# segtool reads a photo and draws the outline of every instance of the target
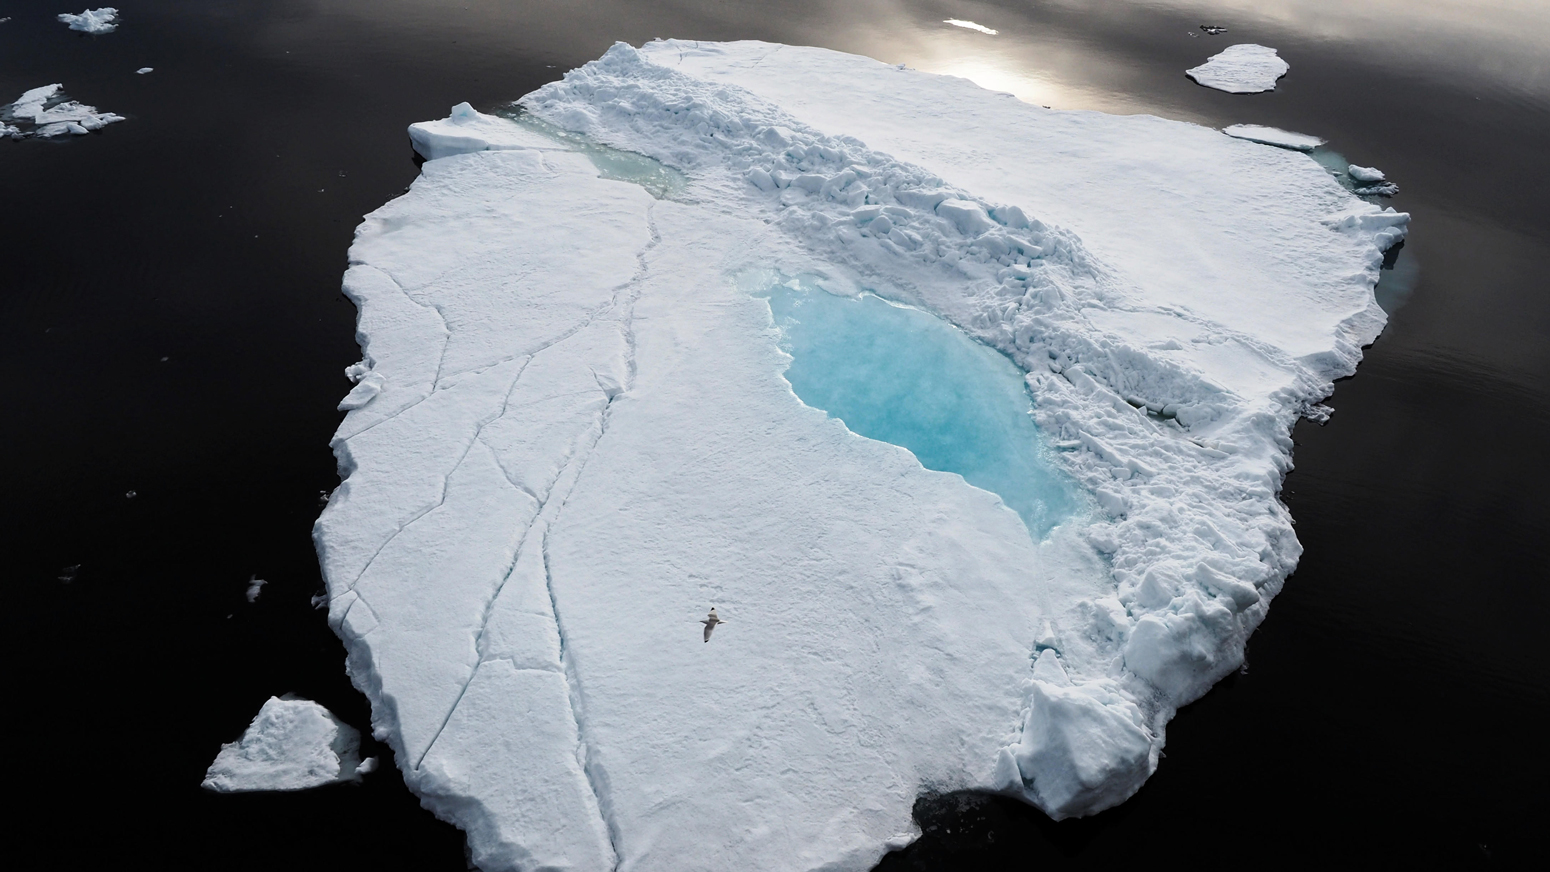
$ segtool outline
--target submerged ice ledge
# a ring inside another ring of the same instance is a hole
[[[363,358],[335,446],[344,480],[315,529],[334,625],[348,647],[351,676],[373,701],[373,725],[428,808],[463,827],[481,868],[863,869],[910,835],[910,805],[922,789],[983,788],[1022,797],[1057,817],[1093,813],[1128,798],[1155,769],[1170,716],[1242,662],[1243,645],[1301,553],[1277,488],[1290,463],[1290,428],[1353,369],[1384,321],[1371,292],[1384,251],[1403,237],[1408,217],[1355,199],[1309,158],[1158,118],[1038,111],[958,81],[814,48],[667,41],[613,50],[520,101],[541,128],[456,107],[450,119],[414,125],[410,138],[428,161],[408,194],[373,213],[358,230],[344,289],[359,305]],[[733,281],[753,269],[809,276],[845,294],[867,288],[938,315],[1016,362],[1062,464],[1102,511],[1036,542],[997,498],[846,429],[792,396],[767,310]],[[672,191],[611,180],[593,157],[603,145],[634,167],[664,166],[685,181]],[[712,604],[737,617],[736,632],[703,646],[697,619]],[[977,130],[972,160],[949,132]]]

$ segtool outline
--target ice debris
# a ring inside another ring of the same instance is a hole
[[[1186,71],[1188,76],[1201,85],[1230,93],[1247,94],[1274,90],[1277,80],[1289,72],[1289,65],[1279,57],[1275,49],[1255,44],[1237,44],[1229,47],[1208,59],[1206,63]]]
[[[1350,164],[1347,171],[1351,178],[1358,182],[1369,183],[1382,182],[1386,180],[1385,174],[1379,169],[1372,167],[1363,167],[1356,165]]]
[[[71,100],[66,101],[58,83],[29,90],[13,103],[0,107],[0,135],[20,139],[32,137],[45,138],[66,134],[83,135],[111,123],[124,120],[123,116],[99,111],[94,107]]]
[[[1198,27],[1201,31],[1209,35],[1218,35],[1227,32],[1227,28],[1222,26],[1208,25],[1203,24]]]
[[[136,74],[141,75],[147,74],[153,72],[154,68],[150,67],[143,67],[136,70]]]
[[[259,597],[263,588],[268,582],[253,575],[250,579],[246,592],[246,598],[248,603],[254,603]]]
[[[1274,127],[1246,124],[1237,124],[1223,128],[1222,132],[1229,136],[1250,141],[1305,152],[1310,151],[1326,142],[1322,138],[1310,135],[1288,131]]]
[[[116,30],[118,25],[119,11],[112,7],[105,7],[93,10],[86,10],[78,14],[63,13],[57,16],[58,21],[69,25],[69,29],[92,34],[103,34]]]
[[[680,170],[689,187],[663,199],[604,177],[577,144],[514,141],[523,127],[464,108],[411,134],[428,159],[408,193],[367,216],[356,235],[343,288],[360,309],[359,334],[376,393],[347,414],[333,442],[343,480],[314,528],[333,627],[409,786],[429,809],[467,830],[471,860],[485,870],[555,866],[653,871],[867,869],[910,825],[912,803],[928,787],[1003,791],[1065,818],[1121,803],[1155,770],[1172,714],[1242,664],[1244,646],[1302,553],[1278,488],[1291,463],[1291,428],[1350,373],[1385,322],[1372,294],[1385,250],[1402,240],[1410,217],[1357,199],[1305,156],[1231,142],[1212,129],[1150,117],[1044,111],[969,84],[829,51],[758,43],[663,42],[612,50],[519,101],[542,122]],[[889,445],[858,437],[792,395],[767,308],[737,278],[759,270],[806,276],[833,294],[868,290],[925,309],[1008,356],[1026,373],[1036,420],[1095,507],[1037,542],[1004,502]],[[684,613],[708,599],[749,619],[730,645],[694,645]]]
[[[358,780],[360,732],[338,720],[327,708],[313,701],[286,696],[267,699],[239,741],[224,744],[209,768],[201,786],[216,792],[280,791],[307,789],[333,783]]]

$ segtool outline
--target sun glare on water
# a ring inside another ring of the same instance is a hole
[[[958,27],[974,30],[989,35],[995,35],[999,32],[994,29],[986,27],[972,21],[956,19],[947,19],[942,22]]]

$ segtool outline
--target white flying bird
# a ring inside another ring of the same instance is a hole
[[[705,625],[704,636],[704,642],[708,643],[713,631],[718,624],[727,622],[718,617],[716,610],[713,606],[707,618],[700,622]]]

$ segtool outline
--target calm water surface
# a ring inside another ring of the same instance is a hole
[[[1178,715],[1159,772],[1131,802],[1091,819],[1055,824],[1016,802],[961,795],[924,798],[916,809],[928,834],[880,869],[1106,868],[1180,850],[1202,865],[1291,856],[1331,864],[1515,865],[1539,832],[1547,769],[1537,729],[1550,713],[1550,660],[1540,630],[1550,616],[1542,547],[1550,538],[1542,460],[1550,416],[1550,307],[1543,289],[1550,252],[1550,6],[1530,0],[1353,3],[1334,0],[919,2],[528,2],[400,0],[149,0],[126,6],[118,33],[87,38],[52,20],[59,4],[0,0],[0,102],[47,82],[130,120],[74,142],[0,142],[0,361],[7,376],[4,603],[12,812],[10,853],[25,867],[91,868],[142,856],[168,868],[464,868],[460,833],[422,811],[390,767],[358,786],[291,795],[213,796],[196,787],[220,743],[236,738],[267,695],[296,691],[363,725],[367,708],[343,674],[343,650],[307,601],[321,586],[309,536],[320,493],[338,483],[327,446],[355,348],[353,307],[338,293],[345,252],[359,217],[400,192],[417,175],[403,128],[464,100],[492,109],[601,54],[614,40],[752,38],[831,47],[968,78],[1046,106],[1162,115],[1216,126],[1257,122],[1320,135],[1349,160],[1386,169],[1416,222],[1393,273],[1409,279],[1385,298],[1395,315],[1355,378],[1339,384],[1330,425],[1303,424],[1285,494],[1307,554],[1249,647],[1250,667]],[[1235,41],[1274,45],[1292,68],[1275,93],[1237,97],[1194,86],[1182,72]],[[253,574],[271,582],[253,606],[242,595]],[[949,17],[998,29],[996,37],[940,24]],[[1198,24],[1227,25],[1226,36],[1200,35]]]

